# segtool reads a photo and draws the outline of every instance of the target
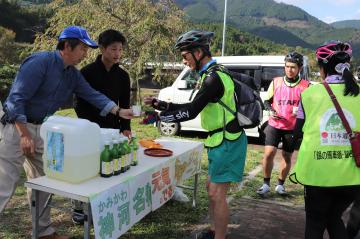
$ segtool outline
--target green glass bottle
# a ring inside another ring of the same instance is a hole
[[[102,152],[100,156],[100,176],[103,177],[111,177],[113,174],[113,167],[112,162],[113,164],[112,157],[110,147],[110,142],[106,140],[104,149]]]
[[[130,156],[131,152],[131,148],[128,142],[128,140],[126,140],[125,142],[124,140],[124,145],[126,156],[125,166],[126,170],[129,170],[130,168],[131,163],[130,160],[131,160]]]
[[[135,166],[138,165],[137,155],[138,145],[136,137],[132,137],[131,142],[131,147],[132,151],[131,155],[132,157],[131,162],[131,166]]]
[[[124,142],[120,142],[122,143],[119,143],[120,159],[121,169],[121,173],[127,172],[126,171],[125,163],[126,161],[126,156],[125,158],[126,153],[125,153],[126,151],[124,147]]]
[[[113,143],[113,161],[114,175],[119,175],[121,172],[121,160],[119,154],[120,156],[119,147],[119,142],[118,140],[114,140]]]

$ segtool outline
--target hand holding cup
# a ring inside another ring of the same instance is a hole
[[[141,116],[141,105],[132,105],[132,108],[131,106],[133,113],[133,114],[136,118],[137,117]]]

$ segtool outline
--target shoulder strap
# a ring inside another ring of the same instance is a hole
[[[327,82],[324,81],[323,84],[329,95],[336,109],[339,116],[340,117],[344,127],[345,127],[346,131],[349,135],[353,132],[352,131],[348,122],[346,119],[346,118],[341,107],[338,102],[336,97],[333,92],[329,86]]]
[[[218,65],[217,63],[209,67],[206,71],[207,74],[209,74],[213,72],[219,71],[227,74],[231,76],[231,74],[223,65],[219,64]]]
[[[229,107],[221,100],[220,100],[217,102],[221,105],[231,113],[236,116],[236,112],[230,109],[230,107]]]
[[[229,75],[232,79],[232,77],[229,71],[222,65],[218,64],[214,64],[206,70],[207,74],[209,74],[213,72],[219,71]],[[227,110],[231,113],[236,116],[236,111],[234,111],[229,107],[221,100],[219,100],[218,103],[224,107]]]

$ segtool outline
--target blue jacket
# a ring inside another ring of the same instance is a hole
[[[64,63],[59,51],[53,51],[51,52],[41,52],[35,53],[25,59],[20,68],[10,91],[9,95],[4,104],[4,110],[6,114],[6,121],[11,122],[20,122],[25,123],[29,121],[41,121],[46,117],[56,112],[74,93],[78,96],[84,99],[96,107],[101,110],[99,115],[106,116],[116,104],[105,96],[92,88],[90,86],[83,77],[81,73],[73,66],[69,66],[65,67]]]

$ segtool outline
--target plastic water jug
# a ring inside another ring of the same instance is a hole
[[[51,116],[42,125],[40,131],[40,135],[44,141],[44,152],[43,156],[44,168],[45,173],[48,177],[72,183],[79,183],[99,175],[100,165],[99,163],[100,159],[100,127],[95,123],[93,123],[85,119],[80,119],[58,116]]]

